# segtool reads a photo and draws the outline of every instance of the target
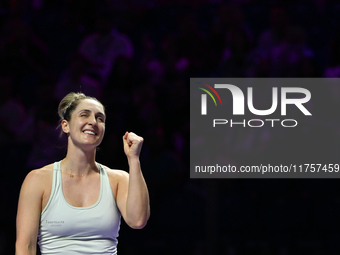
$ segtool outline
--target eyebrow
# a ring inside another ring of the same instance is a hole
[[[84,112],[91,113],[92,111],[88,109],[83,109],[81,110],[80,110],[78,114]],[[106,117],[106,115],[105,114],[101,112],[97,112],[96,114],[98,115],[98,114],[104,117]]]

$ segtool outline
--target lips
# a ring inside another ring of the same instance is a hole
[[[85,130],[82,132],[88,134],[92,135],[96,135],[96,133],[92,130]]]

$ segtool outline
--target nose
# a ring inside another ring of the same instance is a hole
[[[94,125],[98,124],[97,123],[97,121],[95,117],[95,116],[91,115],[89,119],[89,124]]]

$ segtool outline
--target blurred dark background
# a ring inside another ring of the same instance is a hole
[[[102,101],[106,108],[107,120],[105,138],[97,153],[97,160],[112,168],[128,170],[121,139],[125,131],[133,131],[145,138],[141,157],[142,167],[149,188],[151,200],[151,217],[147,226],[142,230],[131,230],[122,221],[118,249],[120,255],[151,254],[231,254],[339,254],[340,200],[338,193],[338,180],[289,179],[257,180],[195,180],[189,178],[189,77],[340,77],[340,2],[332,0],[289,0],[285,1],[243,0],[231,1],[207,0],[185,1],[173,0],[129,1],[107,0],[88,1],[80,0],[1,0],[0,5],[0,123],[1,169],[0,202],[0,254],[14,254],[16,207],[21,184],[27,173],[31,170],[61,159],[65,154],[65,141],[59,138],[57,109],[60,99],[69,91],[81,91]],[[311,147],[323,147],[329,163],[338,163],[339,147],[339,105],[340,85],[326,88],[324,98],[319,103],[329,112],[317,115],[323,128],[314,130],[309,138]],[[243,153],[252,154],[256,148],[249,144],[243,148]],[[263,157],[274,148],[268,146],[260,152]],[[242,157],[230,160],[242,161]]]

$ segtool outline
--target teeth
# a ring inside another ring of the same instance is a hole
[[[95,135],[95,133],[91,131],[86,130],[86,131],[83,132],[85,133],[89,133],[87,134]]]

